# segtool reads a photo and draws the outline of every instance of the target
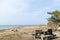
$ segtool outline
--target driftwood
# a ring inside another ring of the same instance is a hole
[[[37,30],[36,29],[34,34],[32,34],[34,37],[34,39],[38,38],[42,40],[51,40],[57,35],[53,35],[52,30],[53,29],[48,29],[47,31]]]

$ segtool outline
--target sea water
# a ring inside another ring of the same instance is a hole
[[[28,27],[36,26],[38,25],[0,25],[0,29],[8,29],[12,28],[23,27],[30,26]]]
[[[11,28],[20,27],[20,25],[0,25],[0,29],[7,29]]]

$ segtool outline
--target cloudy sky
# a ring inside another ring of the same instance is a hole
[[[0,0],[0,25],[36,25],[43,24],[47,24],[48,21],[47,20],[48,16],[49,17],[51,16],[46,13],[52,11],[56,10],[60,10],[60,0]]]

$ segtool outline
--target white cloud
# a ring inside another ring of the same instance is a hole
[[[33,25],[36,21],[36,25],[37,24],[41,23],[39,22],[40,20],[42,24],[42,22],[46,20],[45,18],[48,17],[47,14],[48,11],[52,11],[56,9],[55,7],[58,7],[60,5],[60,1],[58,0],[53,0],[53,4],[52,1],[50,5],[50,2],[46,1],[46,2],[43,0],[0,0],[0,24],[26,24],[30,23],[31,24],[32,23]],[[43,2],[44,2],[44,3],[43,4]],[[45,5],[44,6],[44,4],[45,4]],[[41,21],[41,20],[42,20],[43,21]],[[33,23],[33,21],[34,21],[34,22]]]
[[[4,24],[8,24],[11,22],[14,22],[18,20],[13,21],[15,20],[13,19],[17,19],[14,17],[19,15],[18,14],[20,15],[23,14],[22,12],[29,7],[28,3],[26,1],[22,0],[1,0],[3,1],[0,0],[0,23],[1,21],[0,25],[1,23]],[[12,24],[14,23],[11,23]]]
[[[14,13],[15,14],[17,12],[23,12],[21,11],[26,10],[24,9],[28,7],[28,5],[25,1],[24,3],[24,0],[3,0],[2,2],[1,0],[0,7],[0,15],[1,13],[4,14],[13,14]]]
[[[0,13],[8,13],[6,14],[12,13],[16,13],[17,11],[21,11],[20,12],[24,10],[26,7],[27,9],[28,4],[25,2],[24,4],[24,0],[20,1],[22,0],[3,0],[2,2],[1,0],[0,7]]]

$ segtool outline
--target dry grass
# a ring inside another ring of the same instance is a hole
[[[1,40],[21,40],[21,35],[17,34],[9,34],[11,35],[6,35],[1,38],[0,39]]]
[[[1,40],[34,40],[33,36],[31,35],[34,30],[44,30],[42,29],[47,30],[49,28],[45,26],[35,26],[29,27],[31,26],[27,27],[29,26],[25,27],[18,28],[11,30],[13,29],[5,30],[0,30],[0,36],[1,34],[0,39]],[[15,30],[17,29],[17,31]]]

